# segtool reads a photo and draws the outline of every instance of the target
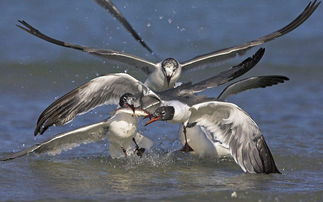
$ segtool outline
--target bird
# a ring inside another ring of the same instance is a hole
[[[98,77],[93,79],[86,83],[78,87],[56,100],[45,109],[39,116],[34,133],[34,135],[43,134],[50,126],[54,125],[58,126],[63,125],[73,120],[77,115],[85,113],[99,106],[109,104],[118,104],[118,99],[124,94],[129,93],[137,98],[134,100],[128,100],[128,102],[136,103],[134,107],[139,107],[143,109],[153,111],[152,107],[157,107],[161,103],[161,99],[170,99],[174,98],[179,99],[182,97],[186,99],[181,101],[187,102],[191,101],[195,98],[200,99],[200,96],[195,96],[195,93],[220,85],[234,79],[254,67],[260,60],[264,54],[265,49],[260,48],[253,56],[248,58],[239,64],[228,70],[222,72],[215,76],[195,84],[189,83],[184,84],[181,86],[159,93],[162,98],[143,83],[126,73],[116,73]],[[185,98],[192,97],[189,99]]]
[[[189,112],[187,109],[189,104],[194,106],[194,102],[199,103],[214,99],[201,96],[195,95],[196,92],[201,92],[210,87],[214,87],[227,81],[228,77],[232,79],[244,70],[250,68],[258,63],[264,53],[264,49],[260,49],[254,56],[248,58],[238,65],[204,81],[199,82],[195,84],[189,83],[184,84],[176,88],[172,89],[156,94],[144,84],[127,74],[123,73],[110,74],[93,79],[89,82],[84,84],[68,93],[55,101],[47,108],[43,111],[38,120],[34,135],[41,134],[49,127],[53,125],[62,125],[72,120],[78,115],[86,112],[100,105],[115,103],[115,99],[120,95],[132,95],[119,100],[120,106],[128,106],[132,111],[136,111],[137,106],[144,110],[148,109],[150,110],[167,106],[183,108],[183,114],[176,113],[176,118],[173,117],[168,119],[175,120],[185,117]],[[267,80],[265,85],[262,81],[260,87],[269,86],[283,82],[289,78],[278,76],[267,76],[272,78]],[[236,93],[239,89],[239,84],[235,83],[230,87],[225,88],[225,91],[230,89],[229,93],[221,92],[222,97],[228,97],[231,92]],[[242,85],[243,87],[239,90],[247,90],[258,85]],[[262,79],[249,79],[250,84],[257,80],[256,84]],[[143,151],[137,146],[137,152],[141,153]],[[172,99],[173,96],[177,97],[177,100],[165,100]],[[248,83],[248,78],[247,80],[241,83]],[[154,114],[149,116],[156,115],[156,110]],[[152,120],[157,117],[155,116]]]
[[[249,173],[280,173],[276,165],[271,152],[259,128],[253,119],[243,110],[235,104],[221,101],[213,101],[203,102],[190,106],[177,101],[172,101],[166,103],[158,108],[152,115],[150,120],[145,124],[148,125],[159,120],[168,121],[172,123],[182,123],[184,128],[182,133],[184,133],[182,142],[185,142],[182,151],[189,152],[195,152],[202,156],[208,155],[214,157],[220,157],[231,156],[244,172]],[[187,137],[187,132],[190,135]]]
[[[133,104],[134,96],[128,93],[126,93],[120,97],[120,106],[109,119],[93,124],[87,125],[74,130],[56,135],[50,139],[41,143],[32,146],[19,152],[13,153],[1,158],[0,161],[12,160],[13,159],[24,156],[31,153],[55,155],[59,154],[63,151],[66,151],[72,149],[81,145],[108,139],[109,153],[112,158],[118,158],[127,157],[136,153],[141,158],[146,149],[150,149],[154,143],[150,139],[142,135],[137,131],[138,117],[145,117],[150,113],[138,108],[134,108]]]
[[[308,19],[321,3],[322,2],[316,0],[309,3],[300,15],[294,19],[291,23],[278,30],[254,40],[242,44],[227,48],[200,55],[188,60],[181,62],[172,57],[167,58],[157,62],[152,62],[130,54],[108,49],[99,49],[83,46],[62,41],[55,39],[44,34],[23,20],[17,20],[21,24],[16,25],[23,30],[41,39],[57,45],[82,51],[111,60],[129,65],[141,69],[147,76],[147,77],[144,83],[151,89],[156,92],[160,92],[174,87],[176,83],[179,79],[182,73],[189,70],[207,66],[214,66],[214,63],[228,59],[239,55],[243,55],[250,49],[277,38],[286,34],[295,29]],[[106,1],[101,1],[100,6]],[[126,26],[124,22],[125,18],[121,22]]]

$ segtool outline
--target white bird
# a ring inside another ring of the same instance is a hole
[[[109,153],[112,158],[120,158],[136,154],[140,157],[146,149],[150,149],[154,143],[148,138],[143,136],[137,131],[138,117],[143,117],[150,114],[140,109],[134,109],[129,107],[129,103],[125,102],[132,96],[128,94],[120,97],[121,108],[117,109],[111,118],[107,120],[79,128],[72,131],[59,134],[48,140],[39,144],[37,144],[22,151],[10,154],[0,159],[2,161],[9,160],[24,156],[30,153],[55,155],[59,154],[63,151],[66,151],[72,149],[81,145],[99,141],[106,139],[108,140],[109,147]],[[122,99],[126,99],[123,102]]]
[[[157,109],[152,116],[152,119],[145,124],[147,125],[158,120],[162,120],[177,123],[183,123],[184,130],[183,131],[185,140],[181,140],[184,144],[182,151],[190,152],[194,152],[201,156],[221,157],[230,155],[241,168],[244,172],[251,173],[280,173],[276,166],[272,155],[257,125],[248,114],[236,105],[231,103],[215,101],[204,102],[191,106],[189,106],[177,101],[170,101]]]
[[[138,68],[148,75],[145,81],[145,85],[155,91],[162,91],[167,89],[173,87],[180,77],[181,73],[190,69],[207,66],[214,65],[214,63],[240,55],[245,54],[249,49],[267,42],[286,34],[299,26],[312,15],[321,2],[313,1],[315,2],[310,2],[300,15],[290,23],[284,27],[276,31],[252,41],[228,48],[223,49],[198,56],[186,61],[180,62],[173,58],[167,58],[157,63],[146,60],[139,57],[113,50],[103,49],[97,49],[61,41],[50,37],[42,33],[26,22],[20,20],[21,25],[17,25],[18,27],[37,37],[57,45],[78,50],[119,62],[127,64]],[[117,17],[126,28],[125,17],[122,21]],[[106,1],[101,0],[99,4],[103,5]],[[105,7],[111,7],[108,2]],[[117,9],[112,7],[111,9]]]
[[[121,73],[117,73],[95,78],[90,81],[71,91],[55,101],[41,113],[38,119],[34,134],[35,135],[44,133],[48,127],[55,125],[57,126],[66,124],[68,122],[73,120],[77,115],[85,113],[101,105],[108,104],[117,104],[121,96],[129,93],[137,99],[133,101],[131,96],[126,103],[134,102],[135,107],[139,107],[144,109],[153,111],[152,107],[158,107],[161,102],[161,98],[146,86],[146,85],[127,74]],[[212,88],[227,82],[239,76],[250,69],[258,63],[264,54],[264,49],[259,49],[252,58],[248,58],[238,65],[215,76],[195,84],[189,83],[184,84],[176,88],[161,92],[162,99],[171,99],[174,97],[186,103],[196,102],[196,99],[208,99],[194,94],[200,92],[208,88]],[[268,82],[261,85],[268,85]]]
[[[208,88],[214,87],[232,79],[251,68],[258,63],[265,51],[261,48],[253,57],[248,58],[238,65],[213,77],[195,84],[189,83],[184,84],[176,88],[165,91],[160,93],[160,97],[139,81],[127,74],[121,73],[111,74],[93,79],[68,93],[55,101],[43,111],[38,120],[34,135],[44,133],[51,125],[62,125],[74,119],[77,115],[82,114],[98,106],[105,104],[118,104],[122,107],[129,107],[135,112],[138,110],[133,107],[138,107],[151,110],[151,111],[166,102],[161,99],[176,97],[186,103],[192,103],[215,99],[195,95],[195,93],[200,92]],[[121,152],[128,153],[127,145],[132,136],[133,132],[122,132],[122,130],[129,131],[135,131],[136,118],[124,113],[118,113],[108,123],[109,127],[109,131],[112,131],[112,136],[108,136],[109,142],[114,150],[110,151],[114,157],[122,155]],[[256,87],[263,87],[277,84],[285,81],[287,77],[272,76],[268,76],[273,79],[265,82],[258,82],[253,85],[241,85],[245,87],[239,88],[236,83],[232,88],[228,87],[226,90],[230,89],[230,93],[222,93],[222,95],[229,96],[231,91],[234,93]],[[92,130],[92,126],[88,126],[70,133],[73,134],[79,134],[79,131],[83,131]],[[144,139],[145,145],[151,145],[151,141]],[[58,138],[60,144],[64,144],[64,138]],[[142,153],[142,149],[137,146],[137,153]],[[119,136],[126,136],[126,138],[120,142]],[[58,135],[61,137],[73,137],[68,135]],[[27,152],[22,152],[25,154],[34,150],[33,147]],[[45,145],[52,142],[51,140],[41,145]],[[95,124],[93,129],[98,130],[98,129]],[[115,154],[112,152],[120,149]],[[116,149],[113,145],[119,145]]]

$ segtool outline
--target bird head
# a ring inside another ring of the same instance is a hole
[[[163,61],[161,64],[162,71],[166,79],[168,86],[170,85],[170,82],[173,77],[177,72],[180,68],[179,69],[179,64],[175,59],[171,58],[168,58],[164,60]]]
[[[153,114],[149,117],[152,118],[144,125],[146,126],[156,121],[161,120],[165,121],[168,120],[172,120],[174,116],[175,110],[173,106],[162,106],[158,108],[157,108]]]
[[[120,97],[119,104],[121,108],[131,108],[135,113],[135,107],[134,105],[137,98],[134,95],[130,93],[126,93],[124,94]]]

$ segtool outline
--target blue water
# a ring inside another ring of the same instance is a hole
[[[323,109],[322,105],[323,95],[323,49],[322,10],[321,5],[314,14],[301,26],[287,35],[264,45],[266,52],[261,62],[244,77],[265,74],[281,74],[287,76],[292,80],[279,86],[242,93],[229,99],[240,106],[250,114],[259,125],[273,154],[282,175],[251,175],[243,174],[239,167],[231,160],[200,159],[186,155],[168,153],[179,148],[177,137],[178,126],[160,122],[147,128],[141,127],[140,131],[155,141],[154,151],[142,159],[132,158],[125,160],[114,160],[108,157],[105,142],[83,146],[55,157],[45,156],[38,157],[32,156],[8,162],[0,162],[0,195],[2,200],[90,199],[97,200],[115,200],[119,199],[138,200],[182,200],[297,201],[321,201],[323,197]],[[70,50],[47,43],[24,32],[15,26],[17,19],[22,19],[51,36],[66,41],[101,48],[106,48],[123,51],[156,61],[154,57],[148,54],[125,30],[122,26],[93,1],[62,0],[52,1],[31,0],[27,1],[10,0],[1,0],[0,5],[1,12],[0,25],[0,46],[2,50],[0,56],[0,121],[0,154],[16,151],[46,139],[58,133],[86,124],[105,119],[112,108],[104,107],[81,117],[64,127],[53,127],[42,137],[33,138],[33,132],[38,115],[56,98],[96,76],[116,72],[128,72],[139,79],[144,79],[144,75],[130,67],[118,66],[98,58],[74,50]],[[147,1],[127,1],[123,0],[114,2],[153,50],[163,57],[174,57],[182,61],[198,55],[251,40],[280,28],[288,23],[300,13],[308,2],[303,0],[281,1],[275,0],[268,2],[263,0],[229,1]],[[220,68],[206,69],[183,75],[182,80],[199,80],[241,61],[243,56],[223,64]],[[223,87],[209,90],[205,94],[216,96]],[[256,48],[246,55],[252,55]]]

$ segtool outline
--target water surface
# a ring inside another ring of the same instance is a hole
[[[271,150],[282,175],[256,175],[244,174],[232,159],[201,159],[175,152],[180,146],[177,138],[178,126],[165,123],[157,123],[146,128],[141,127],[140,131],[155,141],[154,150],[141,159],[133,157],[125,160],[112,160],[106,149],[106,142],[86,145],[57,156],[30,156],[12,161],[0,163],[0,195],[2,200],[86,199],[103,200],[179,200],[286,201],[321,201],[323,197],[323,109],[322,105],[323,95],[323,54],[322,8],[318,8],[312,17],[300,27],[288,35],[264,45],[266,52],[262,61],[244,77],[265,74],[282,74],[292,79],[284,85],[242,93],[229,99],[247,111],[259,125]],[[3,14],[0,20],[0,44],[3,50],[0,55],[0,93],[0,138],[1,144],[0,155],[19,150],[44,140],[60,132],[107,118],[112,107],[102,107],[77,119],[64,127],[52,127],[44,136],[33,138],[33,132],[38,115],[56,98],[94,77],[113,72],[127,72],[139,79],[144,79],[144,75],[129,67],[119,66],[89,55],[55,46],[31,36],[15,27],[16,19],[24,19],[46,33],[66,41],[88,45],[94,47],[120,50],[152,60],[156,59],[145,52],[116,21],[92,1],[61,0],[50,2],[35,0],[25,1],[5,0],[0,2],[0,8]],[[277,0],[271,2],[250,0],[246,1],[118,1],[116,4],[151,47],[162,57],[175,57],[182,61],[194,56],[250,40],[279,28],[286,24],[302,11],[308,1],[288,1],[283,4]],[[205,69],[183,75],[183,81],[192,80],[199,80],[241,61],[244,57],[240,57],[217,68]],[[216,96],[223,87],[209,90],[205,94]],[[247,56],[254,54],[252,49]]]

